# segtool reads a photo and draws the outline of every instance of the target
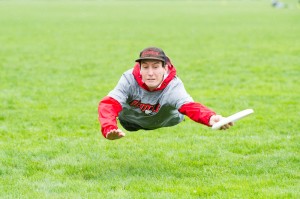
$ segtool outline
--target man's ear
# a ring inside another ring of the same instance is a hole
[[[164,68],[165,70],[164,74],[166,74],[164,75],[168,74],[168,65],[166,63]]]

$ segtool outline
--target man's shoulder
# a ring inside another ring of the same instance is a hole
[[[132,72],[133,74],[133,69],[132,68],[128,70],[123,73],[123,75],[133,75]]]
[[[170,84],[174,85],[183,84],[182,80],[177,76],[174,76],[174,77],[170,83]]]
[[[133,72],[132,74],[133,70],[134,69],[130,69],[126,71],[122,74],[123,78],[124,76],[127,80],[134,79]]]

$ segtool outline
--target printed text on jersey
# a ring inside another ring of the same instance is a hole
[[[147,114],[152,113],[156,113],[158,112],[160,108],[160,104],[158,103],[153,105],[149,104],[141,103],[141,101],[139,100],[132,100],[134,101],[130,102],[130,106],[132,106],[138,108],[142,111],[146,113]]]

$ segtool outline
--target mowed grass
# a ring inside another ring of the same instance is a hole
[[[273,9],[268,1],[250,1],[49,1],[0,1],[0,193],[0,198],[197,198],[300,198],[300,122],[300,92],[300,10],[296,1],[287,1],[287,9]],[[188,91],[193,98],[225,116],[247,108],[254,108],[254,114],[238,122],[229,131],[214,131],[189,119],[174,127],[150,131],[127,132],[126,137],[116,141],[108,141],[102,137],[97,117],[98,102],[115,86],[122,73],[133,66],[140,50],[148,46],[160,46],[169,55]]]

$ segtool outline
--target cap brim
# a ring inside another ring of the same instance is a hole
[[[166,61],[162,58],[152,57],[142,57],[144,58],[140,58],[134,61],[139,62],[143,60],[158,60],[164,62]]]

